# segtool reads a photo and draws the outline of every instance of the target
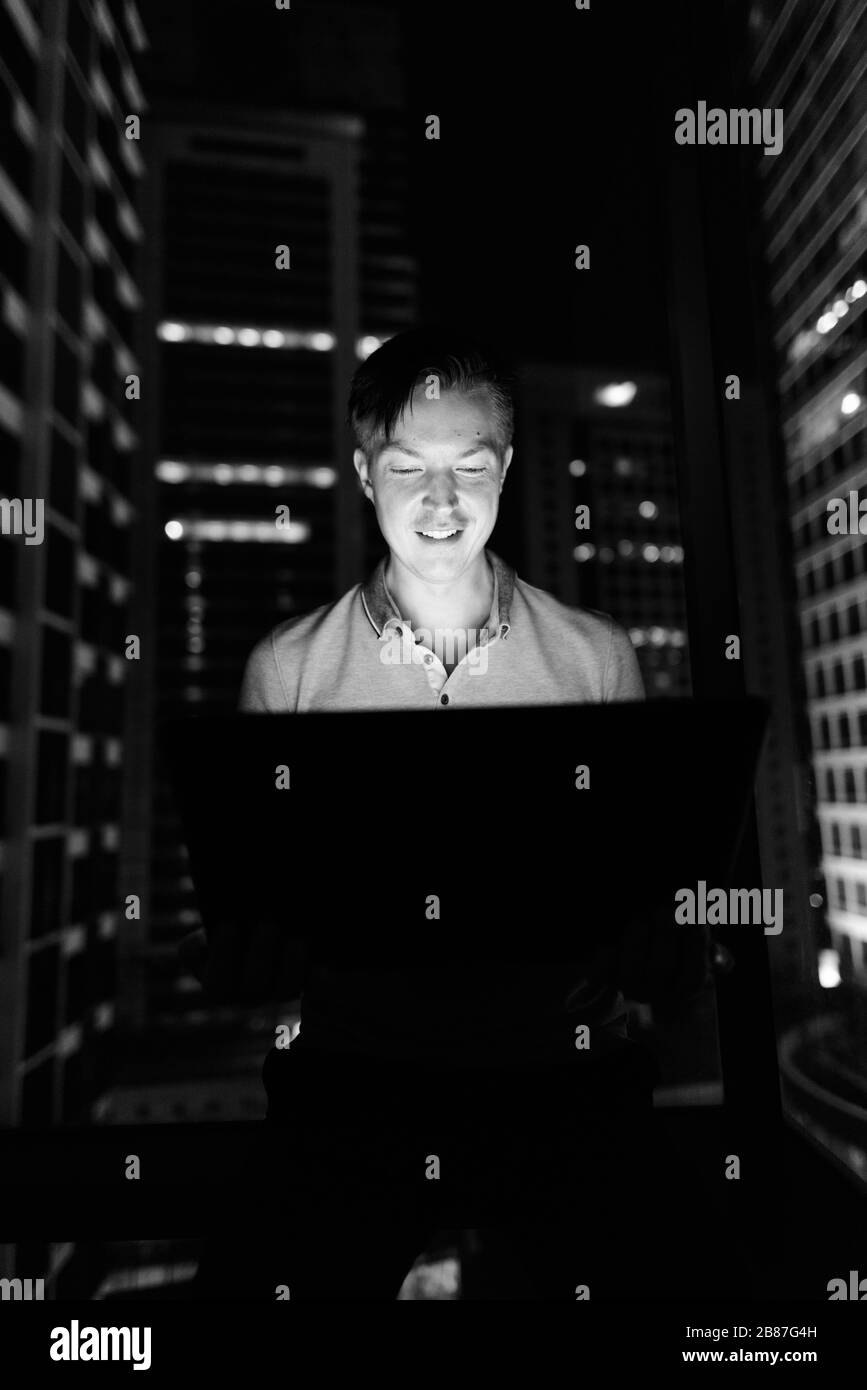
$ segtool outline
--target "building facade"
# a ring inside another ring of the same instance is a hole
[[[610,614],[628,630],[639,660],[648,695],[687,696],[690,686],[680,524],[667,384],[662,376],[646,373],[613,373],[604,369],[533,363],[519,369],[518,416],[515,469],[523,500],[525,578],[568,604],[599,609]]]
[[[136,72],[146,39],[136,4],[59,0],[49,5],[12,0],[0,7],[0,78],[6,121],[0,184],[0,285],[4,342],[0,386],[0,487],[3,515],[0,555],[0,910],[4,942],[0,964],[0,1125],[94,1122],[103,1116],[115,1017],[117,948],[123,921],[121,860],[124,808],[123,766],[126,698],[137,668],[125,659],[134,587],[130,540],[136,521],[134,481],[140,455],[140,417],[128,384],[140,371],[139,192],[143,168],[137,124],[148,112]],[[36,1262],[49,1290],[69,1275],[74,1247],[59,1244]]]
[[[779,413],[784,443],[787,499],[802,646],[803,683],[810,730],[830,950],[818,954],[821,983],[832,987],[838,982],[867,989],[867,609],[867,518],[859,528],[856,511],[867,482],[867,12],[857,0],[791,0],[785,4],[754,3],[749,17],[752,45],[749,79],[755,99],[764,107],[784,109],[785,141],[778,157],[756,159]],[[834,520],[845,508],[846,524]]]

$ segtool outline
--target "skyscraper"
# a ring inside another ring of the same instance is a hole
[[[838,980],[867,989],[867,671],[863,646],[867,623],[867,523],[850,525],[850,498],[856,508],[867,478],[867,356],[864,351],[867,297],[867,10],[856,0],[792,0],[782,7],[759,0],[750,10],[752,92],[761,105],[785,111],[785,143],[778,157],[756,159],[780,417],[784,441],[789,522],[793,546],[804,680],[821,832],[821,866],[827,888],[825,918],[833,949],[818,958],[821,983],[832,987]],[[837,527],[832,518],[839,505],[846,515],[845,527]]]
[[[649,695],[688,695],[690,690],[682,564],[683,557],[667,388],[664,378],[656,374],[612,372],[601,369],[533,363],[519,369],[518,437],[515,466],[523,498],[525,578],[568,603],[607,611],[630,632]]]
[[[137,403],[127,398],[126,379],[139,371],[137,258],[142,233],[137,204],[142,166],[134,120],[147,116],[136,70],[146,40],[136,4],[65,0],[41,6],[18,1],[0,7],[0,83],[6,116],[0,184],[0,279],[4,350],[0,390],[0,483],[3,526],[0,538],[0,814],[0,912],[4,930],[0,985],[0,1124],[45,1124],[96,1120],[102,1112],[115,1008],[116,944],[123,918],[119,860],[122,836],[125,688],[135,677],[124,656],[133,587],[129,539],[136,520],[132,484],[140,447]],[[42,1267],[49,1285],[73,1249],[66,1245],[47,1252]]]
[[[21,5],[3,8],[2,78],[13,119],[9,162],[0,182],[4,251],[4,317],[10,367],[3,385],[4,496],[44,502],[44,540],[31,546],[20,533],[3,535],[5,692],[11,692],[5,713],[3,918],[8,930],[2,1017],[2,1119],[44,1123],[90,1115],[102,1088],[98,1060],[113,1019],[113,964],[119,914],[118,857],[122,808],[122,751],[125,672],[124,649],[130,594],[131,479],[138,440],[135,405],[125,397],[124,378],[138,368],[136,329],[140,298],[134,275],[141,228],[136,209],[142,161],[127,131],[127,115],[145,110],[134,67],[145,38],[134,3],[117,7],[114,19],[99,0],[93,6],[64,2],[36,13]]]

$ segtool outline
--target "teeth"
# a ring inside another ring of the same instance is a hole
[[[423,531],[422,534],[428,537],[438,539],[448,538],[453,535],[457,534],[457,527],[453,530],[449,531]]]

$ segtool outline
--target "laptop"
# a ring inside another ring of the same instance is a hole
[[[227,919],[241,925],[265,919],[304,941],[309,959],[337,966],[442,967],[497,957],[505,962],[568,960],[610,939],[632,917],[673,903],[678,888],[727,888],[745,825],[769,713],[767,702],[753,696],[465,710],[187,716],[168,719],[158,729],[159,746],[173,789],[201,917],[206,930]]]

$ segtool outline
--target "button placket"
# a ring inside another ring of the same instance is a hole
[[[412,650],[412,661],[422,669],[433,694],[438,697],[446,678],[445,668],[441,666],[434,653],[427,648],[420,642],[415,641]]]

